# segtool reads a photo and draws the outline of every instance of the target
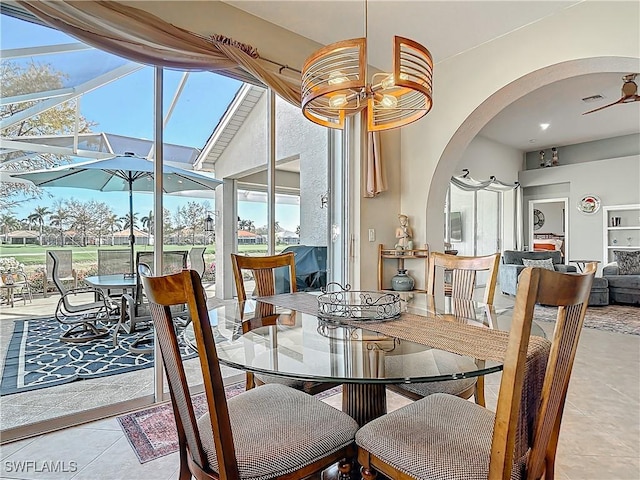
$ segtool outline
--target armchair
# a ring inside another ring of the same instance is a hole
[[[59,323],[71,327],[61,335],[60,340],[64,342],[75,343],[85,342],[106,336],[109,332],[99,324],[117,321],[117,306],[111,303],[101,290],[90,288],[78,288],[67,290],[59,274],[61,262],[57,252],[50,251],[46,252],[52,263],[51,276],[61,295],[56,308],[55,317]],[[79,301],[76,296],[80,293],[93,293],[95,302]]]
[[[562,253],[559,251],[521,251],[505,250],[502,256],[502,263],[499,270],[499,282],[502,293],[512,295],[516,294],[519,275],[525,267],[523,259],[540,260],[551,259],[555,271],[566,273],[578,271],[574,265],[566,265],[562,263]]]

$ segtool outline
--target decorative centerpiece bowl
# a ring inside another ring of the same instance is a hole
[[[343,286],[337,282],[332,282],[322,289],[322,293],[318,298],[318,317],[334,322],[343,319],[349,319],[367,321],[377,321],[397,318],[401,312],[401,301],[399,295],[395,293],[371,291],[351,291],[351,285]]]

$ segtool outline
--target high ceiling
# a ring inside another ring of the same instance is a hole
[[[368,62],[387,71],[390,67],[393,35],[401,35],[415,40],[426,46],[434,56],[436,77],[438,63],[546,17],[581,2],[570,1],[410,1],[371,0],[368,4]],[[527,95],[506,108],[481,131],[480,135],[524,151],[567,145],[640,132],[640,102],[616,106],[583,117],[584,112],[617,100],[621,96],[622,76],[631,72],[586,75],[554,83]],[[326,44],[345,39],[365,36],[364,12],[365,1],[316,1],[300,0],[278,1],[227,0],[226,3],[320,43]],[[599,94],[605,98],[593,103],[585,103],[581,99]],[[550,125],[546,132],[539,129],[542,122]],[[439,101],[435,90],[434,102]]]

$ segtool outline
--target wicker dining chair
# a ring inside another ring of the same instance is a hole
[[[295,253],[291,252],[270,256],[247,256],[231,254],[232,263],[238,301],[243,305],[247,298],[245,286],[244,272],[251,271],[255,283],[255,289],[253,293],[256,297],[273,295],[281,293],[296,293]],[[306,381],[294,379],[288,379],[262,374],[255,374],[246,372],[246,390],[268,383],[280,383],[303,391],[310,394],[316,394],[339,385],[335,383]],[[276,268],[288,268],[288,292],[280,291],[276,285],[275,272]],[[244,333],[255,324],[248,319],[243,324]],[[263,319],[273,312],[261,311],[258,316]],[[265,305],[261,308],[271,308],[271,305]]]
[[[371,480],[377,470],[393,480],[411,478],[422,480],[448,479],[453,480],[484,479],[497,480],[526,478],[532,480],[554,478],[554,465],[563,411],[571,372],[596,267],[596,263],[590,263],[583,275],[568,274],[532,267],[525,268],[520,277],[495,413],[473,403],[452,395],[434,394],[372,421],[360,429],[356,436],[363,480]],[[522,455],[516,457],[515,450],[527,353],[536,302],[558,307],[556,323],[541,390],[539,406],[535,413],[532,441],[525,443]]]
[[[354,449],[353,439],[358,426],[350,416],[311,396],[283,385],[266,385],[246,392],[227,400],[214,339],[200,277],[196,271],[186,270],[179,273],[162,277],[141,277],[148,298],[168,381],[177,430],[180,455],[179,479],[228,479],[305,478],[338,462],[340,470],[348,474]],[[170,308],[184,303],[188,305],[192,320],[206,397],[207,413],[198,419],[195,414]]]
[[[458,256],[437,252],[431,252],[429,262],[429,272],[427,284],[427,293],[433,296],[436,292],[436,278],[438,271],[442,271],[451,280],[445,283],[445,294],[450,297],[453,303],[461,304],[460,300],[471,301],[476,287],[476,276],[479,271],[486,271],[488,275],[483,299],[484,303],[492,304],[496,287],[500,257],[499,253],[480,257]],[[435,393],[447,393],[467,399],[472,396],[479,405],[485,406],[484,387],[484,376],[436,382],[389,385],[389,389],[411,399],[416,400]],[[460,371],[475,369],[475,365],[466,365],[471,359],[462,357],[446,356],[439,360],[447,363],[456,362]],[[464,317],[458,310],[457,315]]]

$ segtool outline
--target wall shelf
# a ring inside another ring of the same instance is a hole
[[[420,249],[406,250],[385,249],[383,244],[379,244],[378,249],[378,290],[384,290],[393,291],[390,287],[388,279],[385,282],[385,264],[390,264],[389,260],[396,260],[394,275],[399,270],[406,269],[405,262],[416,260],[421,260],[424,264],[424,280],[425,284],[428,277],[428,269],[429,249],[427,245]],[[426,283],[423,288],[415,288],[408,292],[399,292],[402,293],[426,293]],[[418,285],[417,279],[414,279]]]
[[[603,207],[603,265],[615,261],[613,250],[640,250],[640,204],[629,204],[625,205],[607,206]]]

